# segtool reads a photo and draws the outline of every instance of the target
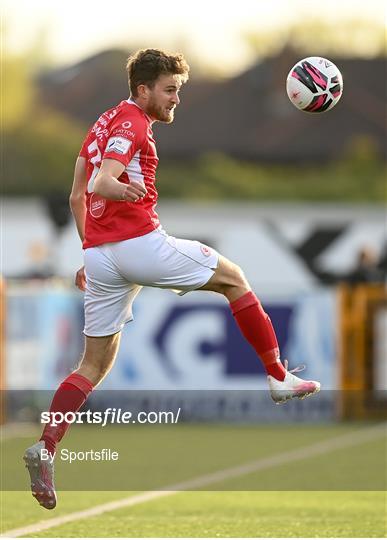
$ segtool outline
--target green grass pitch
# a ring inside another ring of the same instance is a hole
[[[26,536],[47,538],[54,537],[226,537],[386,537],[386,490],[382,489],[386,481],[386,441],[380,438],[298,461],[255,472],[245,478],[226,479],[202,490],[181,492],[50,528]],[[298,426],[220,427],[186,426],[176,440],[176,444],[187,437],[187,447],[195,440],[201,439],[204,449],[214,441],[211,434],[215,432],[222,447],[226,440],[235,440],[235,445],[216,460],[220,448],[207,460],[199,460],[192,469],[177,468],[176,479],[186,479],[208,472],[266,457],[288,449],[302,447],[362,428],[358,426],[337,425],[302,427]],[[1,496],[1,533],[102,504],[109,501],[123,499],[139,491],[125,489],[114,491],[91,490],[83,491],[61,491],[58,482],[59,496],[58,508],[50,512],[39,507],[28,491],[2,491]],[[31,443],[31,438],[15,437],[4,442],[3,455],[15,457],[15,463],[9,461],[9,470],[17,466],[22,470],[27,490],[28,478],[21,462],[21,450]],[[66,446],[81,447],[81,442],[93,440],[93,432],[77,426],[71,430]],[[110,437],[119,448],[122,439],[128,442],[128,432],[111,430]],[[311,479],[306,490],[297,490],[297,479],[303,476]],[[331,489],[321,489],[331,484],[325,481],[333,469],[333,476],[341,475]],[[162,433],[168,441],[172,435],[164,425],[157,434],[162,448]],[[364,489],[342,489],[353,481]],[[172,466],[163,457],[158,466]],[[62,464],[57,465],[59,479]],[[235,455],[235,448],[244,449]]]

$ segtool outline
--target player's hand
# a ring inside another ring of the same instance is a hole
[[[124,188],[121,195],[121,200],[132,202],[135,202],[140,199],[144,197],[147,193],[146,187],[141,183],[136,181],[132,181],[128,184],[124,184],[123,187]]]
[[[86,287],[86,282],[85,267],[83,266],[77,271],[75,279],[75,284],[81,291],[85,291]]]

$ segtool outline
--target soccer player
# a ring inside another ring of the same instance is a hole
[[[179,94],[182,84],[188,80],[189,67],[181,54],[169,55],[154,48],[139,51],[128,59],[127,68],[131,96],[102,114],[87,134],[76,162],[70,203],[84,251],[84,266],[76,274],[76,285],[85,292],[85,351],[79,367],[63,381],[53,397],[50,412],[76,412],[112,367],[119,347],[121,331],[125,323],[132,320],[132,303],[143,286],[173,289],[181,295],[194,290],[214,291],[225,296],[242,334],[255,350],[264,365],[272,398],[277,403],[296,397],[303,398],[320,390],[320,383],[300,379],[287,369],[287,362],[282,363],[275,333],[270,320],[239,267],[209,247],[198,242],[170,237],[161,226],[156,212],[157,194],[155,182],[158,159],[151,125],[156,121],[167,123],[173,122],[175,109],[180,102]],[[53,467],[48,460],[41,459],[42,450],[54,457],[57,444],[65,434],[69,424],[63,422],[56,426],[47,424],[39,442],[27,449],[24,458],[30,474],[32,493],[43,507],[51,509],[57,504],[53,478]]]

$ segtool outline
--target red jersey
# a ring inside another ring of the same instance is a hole
[[[158,196],[155,184],[155,175],[158,162],[155,143],[151,127],[152,120],[144,111],[131,100],[124,100],[117,106],[103,113],[89,131],[84,141],[79,155],[87,159],[87,178],[86,201],[87,209],[83,247],[86,248],[106,243],[119,241],[144,235],[157,228],[160,224],[155,209]],[[101,197],[93,192],[94,181],[104,158],[119,160],[126,168],[118,180],[128,184],[132,179],[145,184],[148,193],[141,199],[135,202],[108,200]]]

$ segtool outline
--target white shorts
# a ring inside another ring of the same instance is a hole
[[[85,335],[93,337],[106,336],[119,332],[127,322],[133,320],[132,309],[133,301],[143,286],[171,289],[181,295],[192,290],[198,289],[207,283],[212,276],[218,264],[219,254],[214,250],[196,241],[178,239],[168,235],[160,228],[143,236],[118,242],[104,244],[99,246],[88,248],[84,251],[85,269],[87,283],[85,295]]]

